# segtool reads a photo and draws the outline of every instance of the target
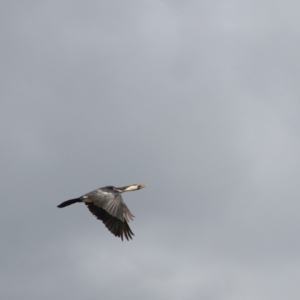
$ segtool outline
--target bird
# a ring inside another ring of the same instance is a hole
[[[130,228],[128,224],[133,219],[134,215],[132,214],[127,206],[123,200],[121,194],[125,192],[136,191],[148,186],[144,184],[134,184],[128,186],[120,187],[108,186],[102,187],[87,193],[77,198],[71,199],[63,202],[56,207],[61,208],[74,204],[81,202],[85,203],[92,214],[98,219],[102,221],[109,231],[117,237],[119,237],[123,240],[123,236],[129,241],[134,235]]]

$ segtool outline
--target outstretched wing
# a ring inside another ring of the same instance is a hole
[[[126,216],[123,221],[109,214],[109,207],[108,209],[106,208],[108,211],[91,203],[85,203],[88,207],[91,213],[97,217],[97,219],[101,220],[111,233],[118,237],[121,237],[122,241],[123,239],[124,235],[127,240],[132,239],[133,233],[130,228],[126,220]],[[131,214],[129,210],[125,204],[125,208],[127,208],[128,212]]]
[[[132,213],[130,211],[120,195],[117,197],[110,197],[106,198],[106,202],[101,205],[99,205],[98,201],[94,201],[93,203],[97,206],[101,207],[107,212],[111,215],[122,221],[130,222],[134,217]]]
[[[88,203],[92,203],[96,206],[103,209],[112,216],[122,221],[126,221],[129,222],[134,219],[132,218],[134,217],[125,203],[122,198],[120,194],[115,195],[111,193],[107,193],[104,191],[100,189],[99,189],[85,195],[84,198],[89,200],[87,201],[82,201]]]

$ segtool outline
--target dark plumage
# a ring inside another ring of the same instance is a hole
[[[123,240],[124,235],[127,240],[132,239],[133,233],[129,227],[128,223],[134,217],[126,205],[122,198],[121,193],[129,191],[135,191],[146,187],[146,185],[139,185],[136,184],[128,186],[117,188],[112,186],[108,186],[95,190],[84,195],[78,198],[68,200],[63,202],[56,207],[62,208],[73,204],[79,202],[84,202],[88,207],[91,213],[97,217],[97,219],[101,220],[111,233]]]

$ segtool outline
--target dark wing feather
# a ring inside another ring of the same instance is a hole
[[[130,228],[126,220],[122,221],[115,217],[110,215],[106,210],[97,206],[92,203],[85,203],[88,207],[91,213],[97,217],[97,219],[101,220],[111,233],[112,233],[116,236],[121,237],[122,241],[124,235],[127,240],[132,239],[133,233]]]

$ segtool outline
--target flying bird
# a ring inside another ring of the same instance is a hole
[[[133,233],[129,227],[128,223],[134,217],[123,200],[121,194],[125,192],[134,191],[147,187],[147,185],[139,184],[134,184],[129,186],[121,187],[108,186],[97,189],[86,194],[78,198],[71,199],[63,202],[56,207],[62,208],[79,202],[84,202],[88,207],[91,213],[97,217],[97,219],[101,220],[111,233],[123,240],[124,235],[127,240],[132,239]]]

